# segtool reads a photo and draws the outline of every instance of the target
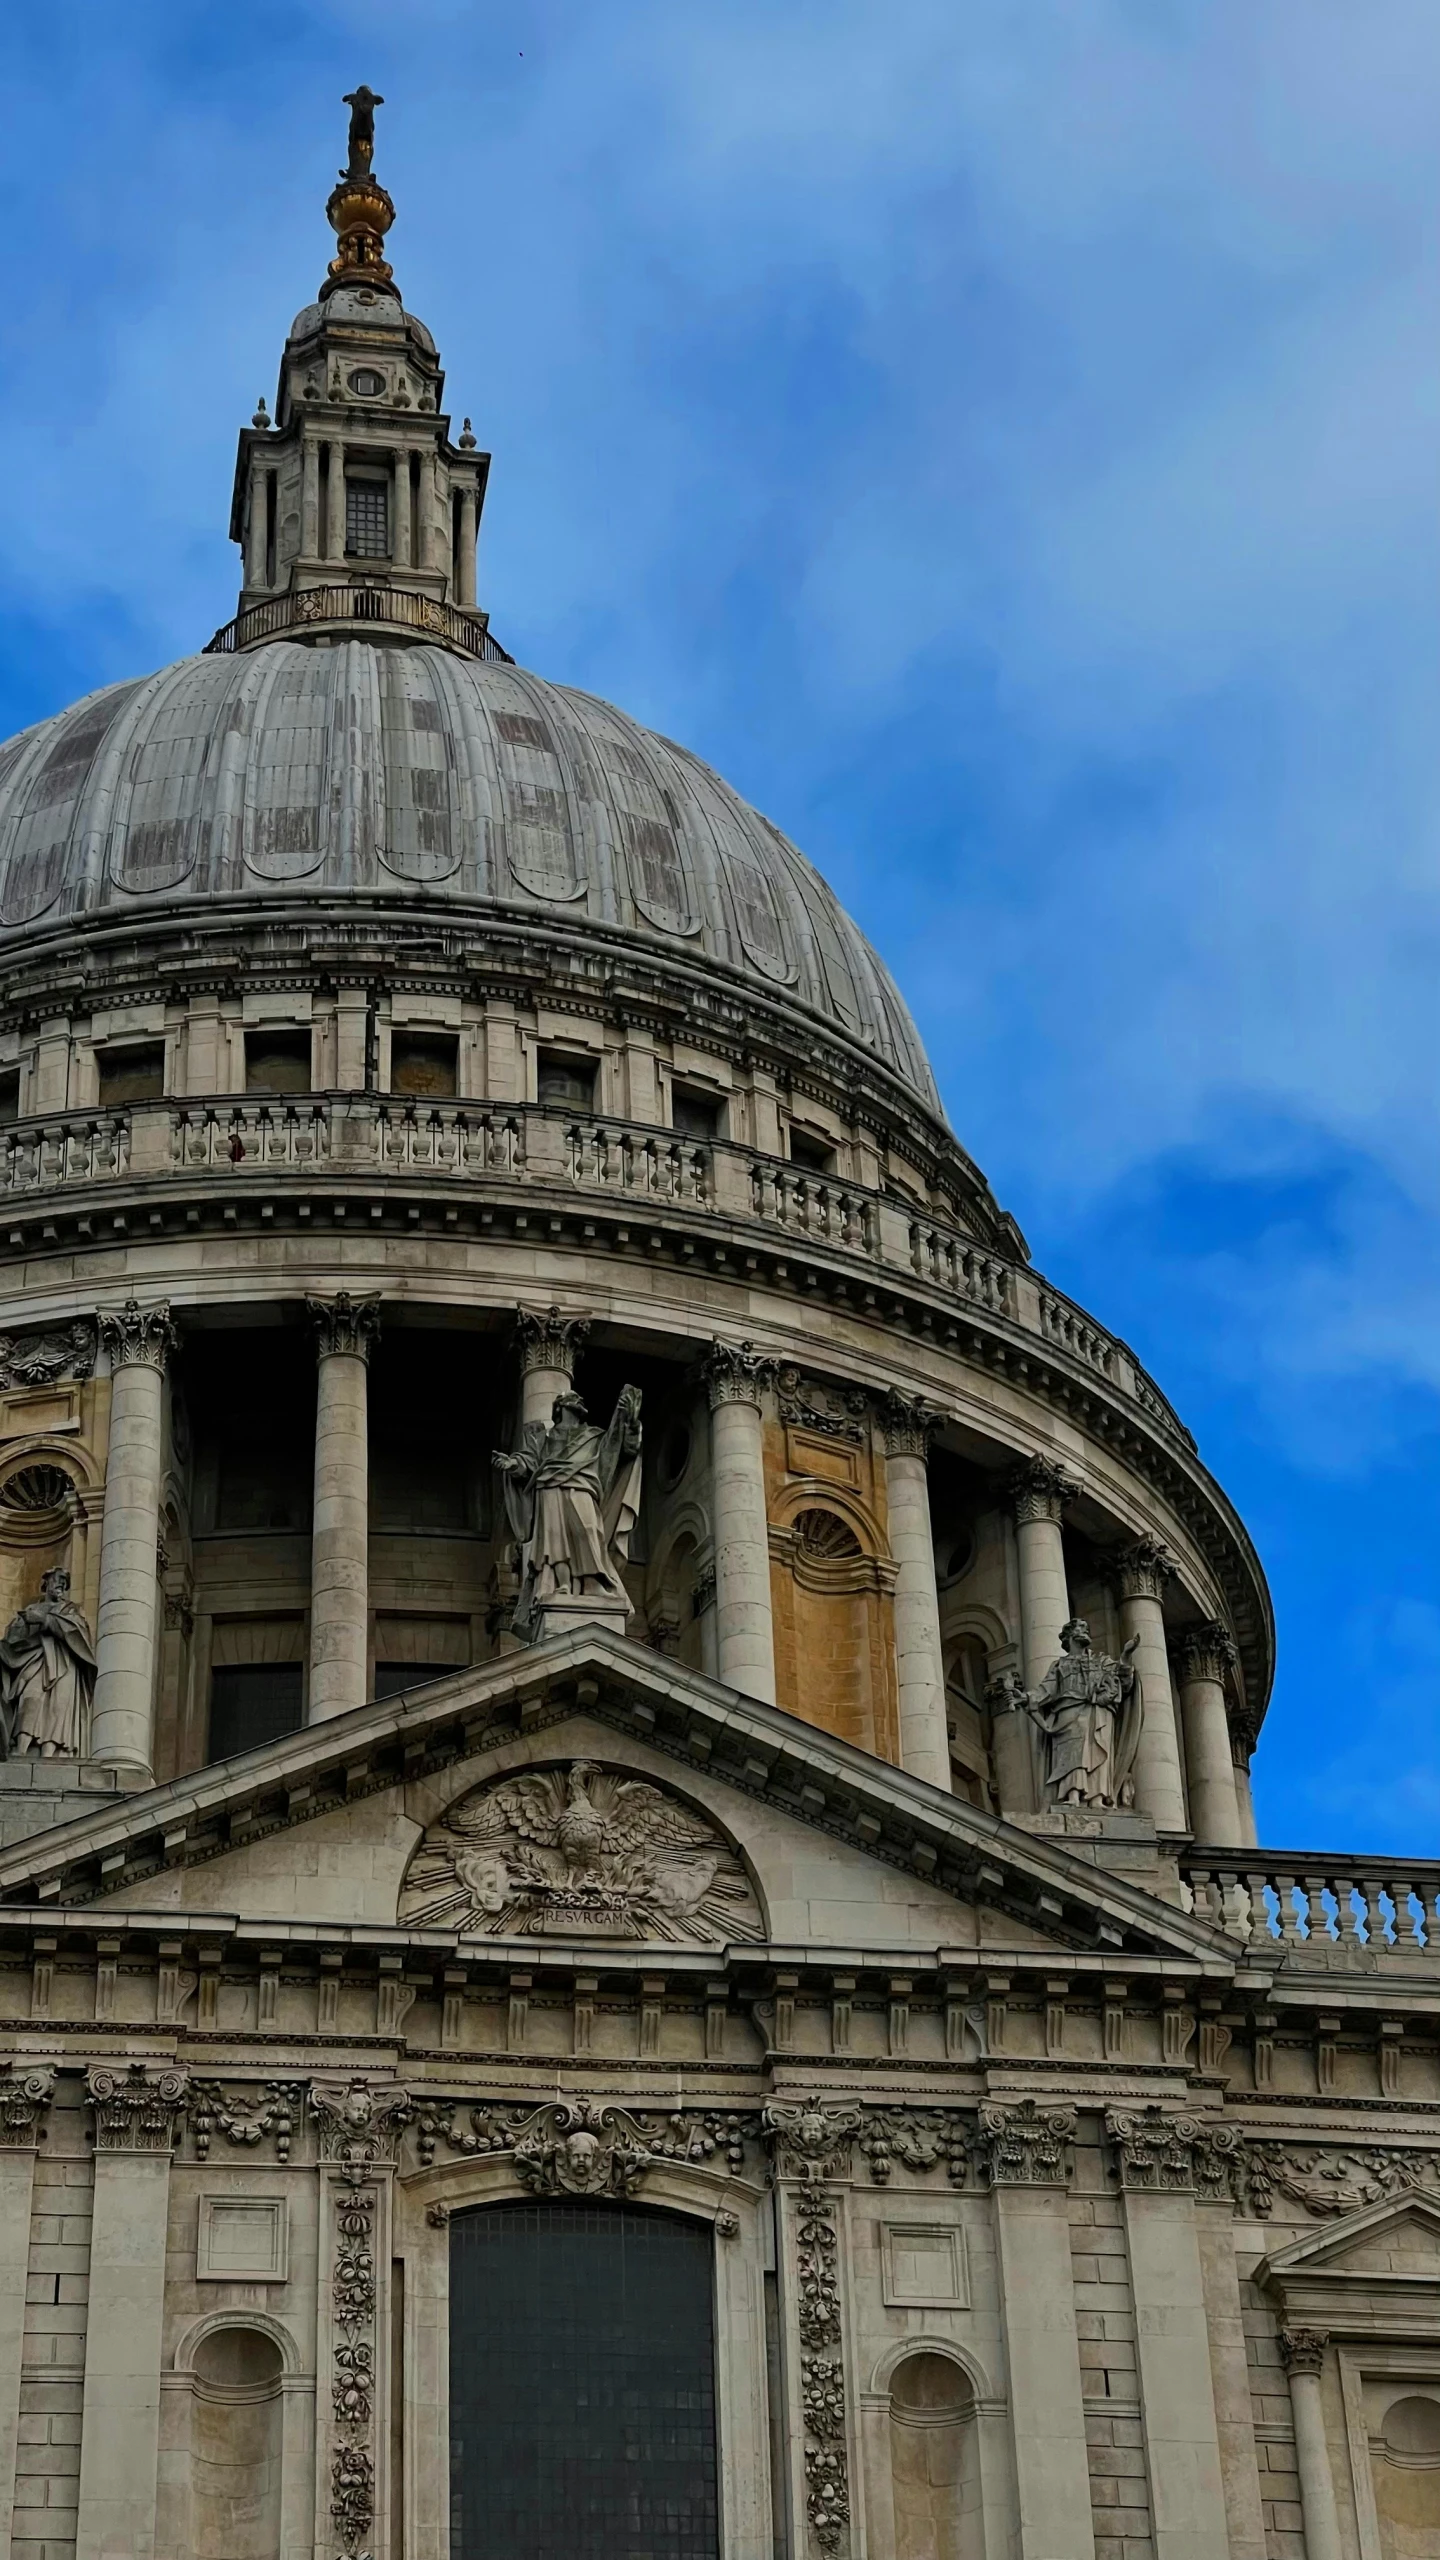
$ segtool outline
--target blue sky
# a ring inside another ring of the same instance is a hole
[[[397,199],[396,276],[442,342],[452,400],[495,454],[481,584],[505,643],[544,674],[598,691],[702,752],[808,849],[888,956],[915,1007],[958,1129],[1028,1233],[1039,1266],[1131,1340],[1174,1397],[1251,1527],[1274,1583],[1282,1664],[1257,1774],[1268,1840],[1434,1853],[1440,1833],[1440,1115],[1437,1111],[1440,721],[1440,13],[1420,0],[740,0],[312,0],[11,4],[0,30],[6,287],[0,323],[0,735],[96,684],[195,648],[232,609],[238,566],[224,538],[235,431],[273,382],[284,328],[324,271],[323,202],[344,142],[339,93],[364,78],[386,95],[376,165]]]

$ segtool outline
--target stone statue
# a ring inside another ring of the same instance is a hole
[[[362,179],[371,175],[374,144],[374,110],[385,102],[383,96],[373,92],[367,85],[361,84],[354,93],[347,93],[342,101],[351,108],[348,166],[340,173],[343,178]]]
[[[1132,1636],[1119,1659],[1092,1652],[1088,1623],[1075,1617],[1059,1633],[1062,1650],[1036,1693],[1016,1692],[1038,1725],[1044,1748],[1044,1789],[1047,1803],[1057,1806],[1112,1808],[1133,1803],[1132,1775],[1143,1710],[1141,1682],[1131,1660],[1140,1639]]]
[[[40,1596],[17,1611],[0,1643],[0,1709],[7,1757],[37,1752],[41,1758],[78,1757],[83,1747],[85,1719],[95,1680],[96,1662],[87,1620],[69,1598],[71,1577],[64,1568],[54,1568],[43,1577]]]
[[[571,1391],[555,1398],[550,1425],[536,1421],[524,1427],[516,1454],[495,1452],[493,1463],[501,1476],[508,1522],[521,1548],[521,1589],[513,1623],[516,1634],[533,1641],[537,1613],[551,1600],[590,1589],[613,1603],[626,1601],[617,1559],[624,1559],[639,1508],[641,1429],[639,1388],[623,1387],[610,1423],[603,1431],[589,1422],[583,1400]]]

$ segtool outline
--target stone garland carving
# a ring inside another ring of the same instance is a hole
[[[580,1760],[561,1770],[533,1772],[480,1789],[455,1805],[426,1832],[411,1861],[400,1902],[401,1925],[458,1929],[461,1934],[563,1934],[710,1944],[762,1936],[762,1917],[740,1860],[708,1819],[683,1806],[666,1790]]]
[[[53,2099],[54,2071],[48,2067],[8,2069],[0,2079],[0,2149],[33,2149],[43,2134],[42,2117]]]
[[[818,1435],[860,1444],[864,1441],[870,1399],[862,1387],[841,1388],[805,1378],[798,1366],[786,1363],[775,1371],[781,1421],[788,1427],[805,1429]]]
[[[300,2083],[268,2082],[260,2088],[249,2086],[227,2095],[220,2082],[205,2080],[193,2084],[190,2117],[196,2160],[206,2160],[217,2132],[232,2146],[254,2148],[273,2134],[278,2162],[287,2163],[304,2104],[304,2090]]]
[[[86,2074],[86,2091],[94,2115],[94,2141],[96,2152],[170,2152],[174,2145],[190,2087],[188,2073],[178,2068],[155,2070],[136,2062],[121,2070],[93,2065]]]
[[[1069,2174],[1068,2147],[1076,2134],[1076,2109],[1066,2106],[1046,2106],[1028,2098],[1014,2106],[986,2103],[979,2109],[979,2140],[982,2159],[990,2185],[1067,2185]]]
[[[321,2160],[335,2167],[333,2203],[331,2398],[334,2432],[330,2453],[330,2515],[345,2560],[360,2560],[374,2525],[376,2471],[373,2440],[377,2305],[376,2233],[380,2204],[379,2171],[393,2162],[400,2133],[415,2113],[406,2090],[355,2078],[348,2083],[312,2083],[308,2103],[318,2131]]]
[[[838,2271],[838,2240],[835,2196],[807,2184],[797,2219],[797,2318],[801,2347],[800,2372],[807,2512],[814,2537],[823,2553],[836,2553],[850,2518],[846,2440],[846,2403]]]
[[[179,1339],[167,1300],[145,1308],[132,1295],[118,1311],[102,1311],[97,1317],[100,1339],[114,1369],[126,1366],[147,1366],[163,1370]]]
[[[536,2193],[633,2193],[652,2169],[674,2162],[706,2167],[721,2154],[726,2172],[739,2175],[761,2129],[758,2116],[727,2111],[677,2111],[665,2115],[580,2101],[533,2108],[478,2105],[471,2109],[469,2131],[456,2127],[453,2107],[429,2108],[417,2120],[419,2165],[429,2167],[440,2144],[465,2157],[511,2155],[516,2175]]]
[[[331,2082],[310,2084],[309,2108],[318,2128],[320,2159],[353,2169],[393,2161],[399,2133],[414,2119],[415,2109],[406,2090],[392,2085],[376,2087],[360,2077],[346,2084]]]
[[[949,2182],[956,2188],[967,2183],[972,2142],[970,2113],[944,2108],[884,2109],[868,2109],[857,2142],[875,2185],[888,2182],[896,2160],[913,2172],[926,2171],[943,2162]]]
[[[1317,2218],[1337,2218],[1407,2193],[1421,2193],[1440,2198],[1440,2150],[1301,2149],[1249,2143],[1243,2145],[1243,2185],[1249,2209],[1259,2220],[1271,2216],[1277,2191]]]
[[[66,1378],[80,1384],[92,1377],[98,1350],[98,1328],[94,1319],[86,1318],[52,1330],[20,1335],[0,1332],[0,1390],[53,1385]]]

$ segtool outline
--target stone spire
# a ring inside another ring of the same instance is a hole
[[[238,615],[211,643],[212,649],[251,648],[275,638],[429,640],[469,655],[500,655],[476,606],[475,552],[490,456],[478,450],[468,421],[456,442],[444,406],[444,373],[429,329],[406,311],[384,251],[396,207],[373,173],[375,111],[385,101],[363,83],[345,97],[350,113],[348,158],[325,208],[338,245],[317,299],[297,316],[283,351],[273,423],[261,404],[240,437],[230,529],[245,561]]]

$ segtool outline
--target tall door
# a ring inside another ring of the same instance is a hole
[[[713,2238],[708,2227],[633,2205],[555,2201],[483,2207],[452,2218],[450,2318],[451,2560],[681,2560],[719,2560],[714,2353]]]

